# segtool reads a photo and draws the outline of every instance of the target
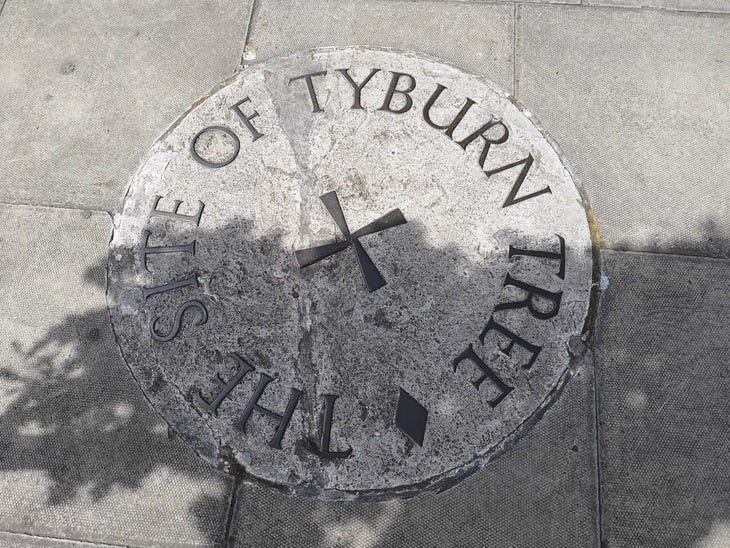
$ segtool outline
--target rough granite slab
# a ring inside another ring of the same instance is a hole
[[[112,224],[108,214],[40,207],[0,206],[0,244],[5,252],[0,271],[0,417],[0,529],[20,533],[97,542],[142,545],[212,544],[222,539],[231,486],[230,479],[204,465],[181,441],[168,439],[167,427],[150,409],[123,362],[111,330],[105,299],[105,259]]]
[[[41,204],[112,210],[121,205],[122,194],[139,161],[157,136],[196,98],[238,69],[252,1],[224,0],[191,3],[166,0],[151,2],[97,2],[90,0],[67,2],[60,0],[37,2],[18,0],[5,4],[0,20],[0,181],[0,201],[8,203]]]
[[[596,342],[596,368],[600,426],[600,449],[603,537],[609,547],[638,546],[656,547],[677,546],[717,547],[730,545],[730,531],[727,524],[730,483],[727,466],[730,456],[729,395],[730,391],[730,341],[728,337],[730,285],[730,261],[723,260],[627,253],[603,252],[603,295],[598,316]]]
[[[730,45],[730,21],[727,17],[646,10],[527,5],[518,7],[517,36],[517,98],[530,107],[556,138],[580,178],[598,216],[604,240],[614,248],[650,251],[672,251],[726,257],[730,249],[730,178],[730,138],[727,129],[730,124],[730,75],[727,52]]]
[[[249,475],[308,496],[379,498],[410,494],[455,481],[513,445],[556,398],[576,362],[592,288],[591,238],[582,199],[570,174],[540,128],[495,85],[433,59],[392,50],[329,47],[252,65],[181,118],[154,147],[130,186],[122,213],[115,217],[109,260],[109,299],[115,331],[130,369],[154,407],[205,459],[228,471],[244,468]],[[365,286],[353,256],[328,252],[306,265],[300,259],[334,247],[342,250],[357,243],[377,276]],[[338,397],[338,418],[322,431],[323,400]],[[368,229],[351,242],[349,223],[354,237],[378,217],[400,220],[386,230]],[[334,197],[340,210],[340,222],[325,200]],[[352,78],[369,83],[354,96]],[[168,212],[174,199],[186,214]],[[486,144],[468,147],[478,136]]]

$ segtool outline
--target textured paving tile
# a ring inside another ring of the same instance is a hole
[[[644,546],[659,547],[676,546],[711,547],[730,546],[730,479],[727,466],[730,459],[730,400],[730,341],[728,337],[730,285],[730,261],[627,253],[605,252],[603,285],[609,284],[602,298],[597,327],[597,374],[600,416],[601,464],[604,538],[609,548]]]
[[[597,5],[623,7],[644,7],[661,8],[677,10],[696,11],[702,11],[726,13],[730,12],[730,3],[726,0],[583,0],[583,5]]]
[[[107,214],[47,208],[0,206],[0,244],[5,254],[0,266],[0,433],[0,530],[54,537],[125,544],[158,544],[211,543],[222,536],[231,484],[228,478],[210,470],[181,442],[168,440],[167,428],[147,404],[122,360],[111,332],[104,296],[106,251],[111,224]]]
[[[252,1],[179,2],[172,0],[126,2],[13,0],[5,6],[0,21],[0,105],[0,202],[57,204],[112,209],[120,205],[131,174],[151,144],[194,100],[234,72],[239,65]]]
[[[289,498],[258,487],[244,485],[239,489],[237,511],[232,529],[234,546],[280,547],[291,546],[351,546],[356,547],[395,546],[508,546],[512,548],[538,546],[596,546],[595,446],[592,383],[590,371],[583,371],[574,381],[551,410],[515,448],[481,472],[439,495],[427,494],[412,499],[373,503],[330,503]]]
[[[531,109],[559,142],[577,172],[598,215],[605,239],[620,249],[680,251],[727,257],[730,247],[730,178],[729,134],[730,116],[730,75],[727,52],[730,45],[730,20],[726,17],[675,13],[665,11],[526,5],[518,8],[517,33],[517,97]]]
[[[388,1],[326,0],[264,0],[259,3],[252,22],[248,48],[259,61],[300,50],[326,46],[365,45],[396,48],[417,51],[438,57],[493,80],[508,90],[512,90],[513,70],[513,4],[493,4],[429,1],[414,2],[395,0]]]

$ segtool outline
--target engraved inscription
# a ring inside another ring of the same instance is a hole
[[[150,217],[162,217],[184,222],[192,223],[198,226],[205,206],[203,202],[198,201],[198,210],[193,214],[180,214],[178,211],[183,201],[181,200],[174,200],[174,203],[172,211],[159,210],[157,207],[162,197],[158,195],[155,197]]]
[[[418,54],[353,48],[332,48],[250,65],[202,99],[155,144],[131,184],[122,214],[116,218],[109,259],[109,302],[113,326],[126,361],[153,406],[202,458],[224,470],[238,470],[297,496],[339,500],[401,497],[449,485],[514,445],[553,400],[584,359],[578,342],[588,314],[592,267],[591,240],[580,195],[559,156],[526,111],[493,84]]]
[[[352,453],[352,447],[342,451],[334,451],[330,448],[331,438],[331,434],[335,403],[339,396],[331,394],[323,394],[325,405],[322,422],[321,437],[321,441],[318,448],[314,443],[314,452],[322,458],[330,458],[341,459],[349,457]]]
[[[204,397],[201,391],[195,392],[195,399],[199,407],[217,416],[219,407],[223,401],[227,398],[230,393],[242,380],[249,372],[254,371],[254,367],[236,353],[231,354],[231,356],[237,364],[237,368],[233,377],[229,381],[225,381],[218,372],[213,380],[220,392],[213,398],[209,400]]]
[[[150,254],[171,253],[189,253],[195,256],[195,241],[183,245],[169,246],[149,246],[149,239],[151,235],[151,231],[145,230],[143,234],[144,245],[143,252],[144,257],[143,262],[145,270],[149,271],[148,264],[148,257]]]
[[[262,372],[260,380],[252,396],[238,420],[234,422],[234,426],[244,432],[247,423],[254,411],[256,411],[273,420],[277,425],[275,432],[268,445],[274,449],[282,449],[281,443],[288,427],[290,421],[300,399],[304,392],[295,388],[291,388],[291,394],[284,412],[280,414],[258,404],[258,402],[269,384],[274,378]]]
[[[190,145],[190,149],[191,155],[195,161],[204,166],[211,168],[221,168],[233,162],[238,156],[240,149],[240,141],[235,133],[227,127],[218,125],[207,127],[199,131],[193,138]],[[208,141],[206,149],[214,149],[204,153],[206,156],[212,152],[221,157],[218,161],[210,157],[204,158],[199,151],[199,141],[205,137]],[[218,149],[226,146],[221,142],[226,138],[229,140],[231,150],[226,153],[221,153]]]
[[[499,395],[487,402],[494,409],[514,388],[503,382],[475,352],[472,344],[470,343],[467,348],[460,355],[456,357],[452,363],[453,369],[455,373],[460,363],[465,360],[469,360],[482,371],[482,375],[471,382],[478,391],[480,386],[485,379],[489,378],[499,391]]]
[[[558,314],[562,297],[562,291],[553,292],[519,280],[507,273],[502,287],[516,287],[528,295],[522,300],[498,304],[494,308],[494,312],[527,308],[530,314],[538,320],[547,320],[553,318]],[[530,342],[495,320],[492,314],[479,336],[479,342],[486,347],[486,336],[493,331],[497,334],[497,347],[503,356],[510,358],[516,344],[529,354],[528,360],[520,365],[524,370],[532,369],[543,347]],[[476,352],[471,342],[467,348],[453,360],[452,366],[455,373],[463,360],[469,360],[482,372],[481,376],[471,382],[478,391],[484,380],[489,379],[499,392],[498,396],[486,401],[493,409],[514,390],[514,386],[509,386]],[[559,252],[518,248],[513,245],[509,245],[508,258],[521,257],[556,260],[560,263],[555,275],[563,280],[565,275],[565,239],[558,234]],[[500,336],[508,340],[506,346],[500,345]]]

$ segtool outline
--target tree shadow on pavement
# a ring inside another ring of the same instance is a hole
[[[38,486],[14,485],[2,504],[18,505],[17,516],[28,515],[20,532],[85,540],[139,544],[184,544],[192,542],[221,542],[232,481],[200,461],[182,441],[170,435],[164,422],[150,409],[123,362],[110,327],[108,309],[103,307],[68,316],[29,345],[18,332],[5,335],[19,338],[10,344],[16,356],[0,367],[0,376],[7,404],[0,414],[0,471],[31,471],[37,475]],[[98,288],[90,291],[89,300],[98,303],[106,286],[104,262],[86,272],[86,282]],[[49,296],[49,307],[57,306]]]
[[[42,473],[41,482],[47,482],[47,499],[25,510],[27,517],[21,532],[99,541],[140,544],[224,543],[233,480],[211,469],[181,440],[169,435],[165,424],[149,406],[124,364],[112,333],[107,308],[95,306],[83,313],[69,315],[34,340],[18,335],[12,346],[17,358],[0,368],[1,385],[9,387],[8,404],[0,408],[0,471]],[[388,502],[340,503],[294,499],[245,482],[238,490],[229,541],[233,546],[266,546],[549,545],[589,545],[597,540],[596,463],[592,368],[581,369],[551,410],[513,451],[444,493]],[[433,283],[451,283],[461,292],[474,291],[474,281],[488,275],[479,264],[470,263],[456,248],[436,249],[429,245],[419,227],[411,226],[407,242],[440,275]],[[728,512],[706,506],[713,498],[695,499],[693,527],[678,537],[687,546],[710,534],[718,519],[728,521]],[[632,291],[633,306],[664,326],[670,325],[671,303],[657,309],[656,293],[637,287]],[[624,362],[642,372],[653,357],[627,341]],[[86,272],[86,282],[100,294],[106,289],[103,260]],[[325,269],[348,268],[347,276],[356,274],[353,261],[329,259]],[[236,244],[229,226],[206,236]],[[408,278],[409,253],[399,253],[395,260],[402,266],[398,276]],[[6,495],[25,506],[23,485]],[[487,320],[495,302],[483,302],[481,320]],[[651,329],[649,321],[633,329],[631,336],[642,337],[642,329]],[[394,318],[378,318],[378,329],[388,329]],[[673,500],[670,485],[663,493],[667,502]],[[651,277],[661,280],[662,270],[657,266]],[[465,344],[476,338],[477,332],[465,334]],[[700,468],[697,477],[715,477]],[[688,447],[685,458],[699,457]],[[616,352],[615,346],[597,352]],[[197,536],[185,528],[191,525],[197,532]],[[716,349],[727,353],[727,344]]]

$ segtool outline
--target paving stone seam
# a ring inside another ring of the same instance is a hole
[[[646,11],[673,14],[718,16],[722,18],[726,18],[730,16],[730,12],[726,11],[698,10],[694,10],[686,8],[678,8],[651,6],[623,6],[619,5],[605,4],[598,2],[589,4],[585,3],[578,4],[570,3],[544,2],[518,2],[514,2],[522,7],[545,8],[555,7],[553,9],[564,8],[569,8],[585,10],[602,9],[616,11]],[[489,3],[505,3],[503,2],[488,2]],[[487,2],[479,2],[483,4]]]
[[[238,492],[241,485],[241,479],[237,474],[234,480],[234,484],[232,487],[232,492],[228,509],[227,514],[223,539],[222,538],[225,547],[231,546],[231,535],[236,514],[236,508]]]
[[[589,8],[604,8],[622,10],[629,10],[636,11],[640,10],[666,12],[671,13],[680,13],[698,15],[711,15],[730,16],[730,11],[723,11],[703,10],[687,8],[677,8],[669,6],[650,6],[652,5],[639,6],[608,4],[603,4],[600,0],[596,2],[584,3],[584,0],[581,0],[580,7]],[[541,2],[539,4],[528,2],[522,4],[533,5],[546,5]],[[559,4],[562,5],[576,5],[574,4]]]
[[[80,205],[65,205],[47,204],[39,203],[33,204],[17,202],[10,202],[0,201],[0,207],[34,208],[62,210],[71,211],[87,211],[93,213],[103,213],[108,214],[111,220],[113,212],[103,209],[102,209]]]
[[[57,537],[52,536],[40,535],[30,533],[5,530],[0,530],[0,534],[5,534],[28,539],[35,539],[49,541],[49,540],[61,543],[82,543],[87,546],[120,547],[124,547],[128,545],[108,543],[106,542],[90,541],[81,539]]]
[[[447,0],[453,3],[472,5],[497,4],[507,4],[511,3],[515,5],[526,6],[536,6],[540,7],[551,6],[564,6],[588,8],[596,7],[623,10],[640,10],[661,11],[673,13],[705,14],[712,15],[730,15],[730,11],[717,11],[710,9],[702,9],[680,8],[668,6],[655,6],[649,5],[641,6],[605,4],[598,0],[594,2],[583,0],[578,0],[578,3],[567,1],[547,1],[511,0]],[[419,1],[432,1],[430,0],[410,0],[415,3]],[[385,2],[392,1],[403,1],[401,0],[380,0]]]
[[[715,262],[730,262],[730,258],[705,255],[688,254],[673,252],[656,252],[636,250],[621,250],[603,247],[598,250],[602,253],[626,254],[641,255],[648,257],[671,257],[690,260],[707,260]]]
[[[601,548],[605,547],[604,540],[603,515],[602,476],[601,472],[600,443],[601,439],[600,432],[599,405],[600,405],[598,392],[597,379],[594,362],[592,366],[593,369],[592,374],[593,404],[594,414],[594,448],[595,470],[595,487],[596,521],[595,525],[598,536],[598,546]],[[600,305],[600,295],[599,297],[599,307]]]
[[[239,65],[236,70],[242,70],[246,65],[246,61],[247,49],[250,43],[251,31],[256,16],[258,15],[260,0],[252,0],[250,11],[247,23],[246,32],[243,43]]]
[[[659,6],[645,5],[641,6],[629,5],[603,4],[601,0],[593,1],[579,0],[578,3],[572,2],[513,0],[451,0],[458,3],[467,4],[504,4],[512,2],[514,5],[542,7],[551,6],[582,8],[606,8],[618,10],[643,10],[676,13],[683,13],[703,15],[722,15],[726,16],[730,15],[730,11],[717,11],[710,9],[701,9],[679,8],[668,6]]]

